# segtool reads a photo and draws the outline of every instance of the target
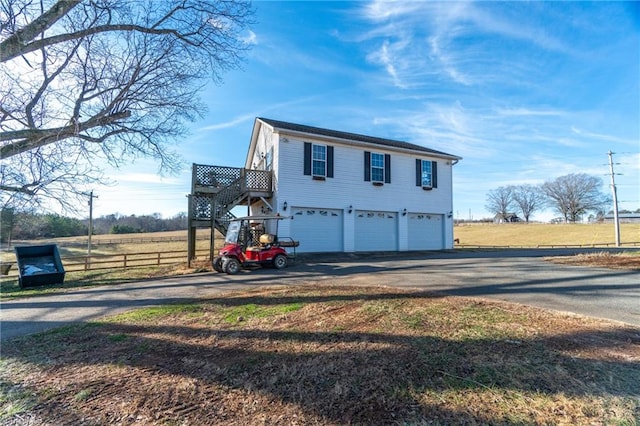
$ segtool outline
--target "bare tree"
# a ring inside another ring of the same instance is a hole
[[[512,192],[514,204],[518,206],[520,212],[527,223],[529,222],[530,217],[534,211],[538,210],[545,205],[546,198],[540,187],[528,184],[521,185],[513,186]]]
[[[54,199],[64,207],[74,207],[69,196],[82,194],[83,185],[101,181],[100,162],[117,166],[144,156],[157,159],[161,173],[175,171],[181,161],[169,147],[185,133],[185,122],[202,115],[204,108],[197,95],[208,79],[219,81],[223,72],[239,65],[247,46],[242,37],[252,15],[250,3],[244,0],[119,0],[0,0],[0,156],[2,163],[0,172],[1,202],[3,206],[38,203],[44,199]]]
[[[599,211],[610,202],[608,196],[601,192],[602,180],[597,177],[584,174],[570,174],[542,184],[542,189],[546,196],[550,205],[563,216],[566,222],[576,222],[580,216],[589,211]]]
[[[514,200],[513,195],[513,186],[503,186],[488,192],[487,197],[487,201],[485,207],[488,211],[505,220],[509,214],[513,209],[513,204]]]

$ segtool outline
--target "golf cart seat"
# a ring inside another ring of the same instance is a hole
[[[262,234],[259,238],[260,243],[263,245],[269,245],[274,243],[275,239],[275,235],[271,234]]]
[[[275,235],[271,234],[262,234],[259,238],[259,244],[260,245],[247,247],[246,251],[260,251],[268,248],[274,243],[275,239]]]

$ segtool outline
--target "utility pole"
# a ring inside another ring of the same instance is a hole
[[[88,235],[87,258],[87,269],[90,269],[91,259],[92,238],[93,228],[93,199],[99,197],[93,195],[93,189],[89,194],[89,199],[88,203],[89,207],[89,216]]]
[[[612,157],[614,153],[611,151],[608,152],[610,172],[612,193],[613,193],[613,210],[614,214],[615,234],[615,238],[616,246],[619,247],[620,245],[620,236],[619,219],[618,210],[617,193],[614,176],[615,175],[613,165],[614,165]]]

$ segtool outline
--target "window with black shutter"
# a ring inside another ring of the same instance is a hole
[[[391,155],[365,151],[364,172],[364,181],[370,181],[376,185],[381,185],[384,183],[391,183],[391,170],[390,172],[391,165],[390,156]]]
[[[437,188],[437,162],[433,161],[416,159],[416,186],[421,186],[423,189],[428,190],[435,188]]]
[[[315,179],[324,180],[325,177],[334,178],[334,147],[325,145],[313,144],[309,142],[304,142],[304,175],[312,176]]]

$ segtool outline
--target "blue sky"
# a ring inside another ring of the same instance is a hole
[[[209,108],[205,118],[190,124],[191,134],[176,146],[186,164],[182,174],[159,178],[156,164],[144,160],[111,174],[117,186],[95,188],[94,215],[161,213],[165,218],[187,209],[186,196],[190,190],[190,163],[243,167],[254,120],[257,116],[410,142],[464,157],[454,168],[454,216],[460,219],[491,217],[485,209],[487,192],[500,186],[542,183],[570,173],[586,173],[603,178],[603,191],[610,193],[607,151],[613,150],[620,209],[640,209],[640,3],[630,2],[270,2],[254,2],[257,22],[245,36],[252,47],[241,69],[226,73],[222,85],[210,85],[201,93]],[[533,219],[546,220],[558,215],[549,210],[535,214]]]

